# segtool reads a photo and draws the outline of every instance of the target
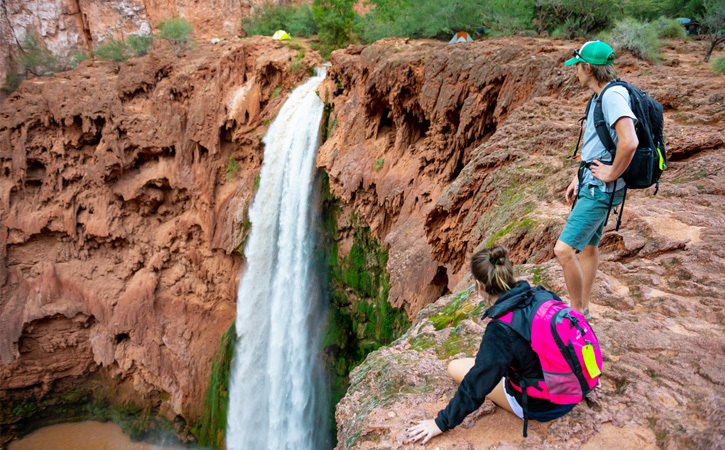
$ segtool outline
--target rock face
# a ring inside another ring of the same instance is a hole
[[[289,70],[299,52],[266,36],[202,45],[178,58],[168,46],[159,45],[148,55],[122,64],[85,62],[73,71],[25,82],[0,108],[0,359],[0,404],[18,398],[41,398],[60,379],[81,383],[92,374],[132,390],[137,398],[160,397],[159,409],[168,417],[197,418],[209,379],[210,361],[222,335],[236,315],[235,298],[242,258],[239,251],[249,229],[247,214],[263,153],[262,137],[290,89],[306,78],[307,66],[320,62],[315,52],[307,52],[300,71]]]
[[[465,292],[471,284],[466,265],[473,251],[495,242],[509,247],[520,276],[566,295],[562,272],[553,258],[553,247],[570,209],[562,195],[578,164],[565,158],[573,150],[579,129],[576,124],[590,96],[563,64],[576,44],[529,38],[500,38],[458,45],[394,39],[334,52],[322,98],[331,104],[331,137],[320,150],[317,163],[330,174],[330,190],[369,227],[377,238],[390,245],[391,304],[405,307],[417,320],[400,340],[371,354],[351,375],[351,387],[337,408],[338,448],[405,448],[405,427],[433,416],[448,403],[456,388],[445,372],[448,361],[455,357],[474,356],[486,323],[479,320],[485,306]],[[436,439],[429,446],[441,448],[561,448],[605,448],[625,444],[632,448],[722,448],[725,411],[724,307],[725,175],[725,81],[694,63],[703,50],[701,43],[677,41],[664,49],[669,64],[655,66],[624,55],[617,60],[620,76],[642,88],[663,103],[670,161],[656,197],[651,190],[628,193],[621,230],[615,233],[611,218],[601,246],[602,258],[593,295],[594,328],[604,347],[605,371],[600,389],[567,416],[548,424],[534,424],[526,441],[521,438],[521,421],[486,404],[466,425]]]
[[[123,39],[130,34],[143,34],[151,32],[155,25],[171,17],[185,17],[194,27],[194,34],[199,38],[239,34],[241,17],[248,17],[253,7],[261,2],[254,0],[243,0],[239,1],[225,0],[211,2],[195,0],[190,2],[174,0],[115,0],[109,1],[77,0],[5,0],[0,12],[0,81],[5,81],[5,75],[12,69],[10,60],[18,54],[18,44],[23,42],[28,33],[37,33],[43,43],[57,56],[64,59],[74,52],[81,51],[87,53],[109,38]]]

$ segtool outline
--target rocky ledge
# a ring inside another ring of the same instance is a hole
[[[485,306],[472,296],[466,264],[473,251],[496,242],[509,247],[519,276],[565,295],[563,275],[553,256],[553,246],[569,210],[562,195],[577,166],[568,160],[579,130],[576,124],[589,97],[563,63],[579,43],[529,38],[499,38],[454,46],[433,42],[395,39],[334,52],[323,98],[331,105],[332,136],[319,152],[318,164],[330,174],[330,188],[390,249],[391,303],[405,307],[416,321],[402,338],[373,353],[350,376],[351,387],[337,408],[338,448],[404,448],[405,429],[417,421],[432,417],[453,397],[456,387],[445,372],[450,359],[475,355],[486,324],[479,319]],[[702,42],[674,41],[665,48],[665,64],[653,65],[624,54],[618,60],[619,76],[644,89],[663,104],[670,160],[656,196],[650,191],[629,192],[619,233],[609,223],[601,246],[602,258],[593,295],[593,326],[603,346],[605,366],[600,388],[563,419],[531,426],[529,439],[522,439],[521,421],[487,403],[460,427],[433,440],[428,448],[655,448],[723,448],[725,423],[725,301],[725,189],[725,81],[700,64]]]

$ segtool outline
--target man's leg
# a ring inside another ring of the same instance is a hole
[[[581,265],[574,248],[559,239],[555,245],[554,252],[562,267],[572,307],[581,312],[583,308],[584,280],[584,273]]]
[[[581,302],[581,309],[577,308],[580,311],[588,311],[592,289],[598,266],[599,251],[597,245],[587,245],[582,252],[578,255],[579,262],[582,270],[583,278],[583,282]]]

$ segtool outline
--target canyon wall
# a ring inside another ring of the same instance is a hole
[[[242,259],[241,250],[250,226],[247,215],[264,154],[261,138],[291,89],[301,82],[320,60],[313,51],[298,62],[301,52],[265,36],[243,40],[225,40],[216,45],[202,43],[178,57],[169,45],[159,41],[150,54],[121,63],[87,61],[72,71],[26,81],[0,107],[0,403],[9,408],[24,401],[38,401],[63,382],[63,391],[71,391],[91,379],[104,379],[123,399],[152,405],[168,418],[197,419],[208,384],[211,358],[236,314],[235,299]]]
[[[62,60],[67,60],[74,52],[88,53],[110,38],[122,39],[129,35],[150,33],[157,24],[171,17],[185,17],[194,27],[194,35],[200,39],[211,38],[217,36],[231,36],[240,34],[241,18],[249,16],[252,8],[262,3],[258,0],[216,0],[212,1],[194,0],[115,0],[109,1],[83,0],[5,0],[0,7],[0,74],[0,81],[4,81],[6,74],[13,70],[17,70],[12,61],[20,53],[19,47],[29,33],[36,33],[47,48]],[[274,0],[269,3],[284,3],[284,0]]]
[[[579,162],[568,160],[579,132],[578,123],[590,95],[563,63],[580,43],[530,38],[497,38],[462,45],[389,38],[368,46],[335,51],[321,96],[330,106],[331,136],[319,151],[318,165],[329,173],[330,191],[381,241],[389,245],[390,303],[405,307],[415,322],[404,336],[372,354],[350,374],[350,387],[337,408],[338,449],[408,448],[405,429],[421,420],[434,418],[455,393],[456,386],[445,371],[450,359],[475,355],[487,322],[480,320],[487,304],[473,294],[466,266],[473,251],[495,243],[508,246],[519,277],[566,295],[563,275],[551,252],[571,207],[562,200]],[[698,63],[704,43],[678,40],[664,46],[665,62],[656,66],[623,53],[616,62],[620,76],[642,88],[663,104],[670,160],[655,197],[652,190],[628,192],[621,230],[615,232],[613,214],[601,243],[602,259],[592,299],[593,326],[602,344],[605,366],[600,388],[561,420],[530,425],[528,439],[521,438],[522,422],[487,402],[461,426],[428,444],[437,448],[722,448],[725,419],[725,301],[725,251],[725,80]]]

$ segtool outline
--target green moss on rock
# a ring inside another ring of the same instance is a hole
[[[369,353],[392,342],[404,333],[411,325],[404,310],[400,308],[395,308],[387,301],[390,288],[389,276],[386,270],[388,258],[388,248],[373,237],[369,227],[359,223],[355,215],[352,221],[352,247],[346,256],[340,256],[338,245],[338,220],[341,210],[337,199],[330,193],[328,176],[323,173],[322,188],[323,211],[322,222],[323,232],[320,255],[328,276],[329,310],[328,323],[324,336],[323,343],[331,379],[331,399],[334,407],[344,395],[349,385],[348,376],[351,370],[362,362]]]
[[[192,433],[197,438],[199,445],[205,448],[223,449],[225,445],[224,439],[227,420],[227,413],[229,402],[229,393],[228,389],[231,372],[231,362],[237,338],[234,321],[222,337],[220,345],[215,354],[212,363],[211,379],[204,403],[202,415],[199,423],[192,428]]]

